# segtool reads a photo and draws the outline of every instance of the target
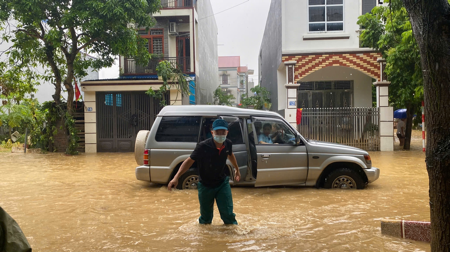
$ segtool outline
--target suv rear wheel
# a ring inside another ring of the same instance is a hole
[[[364,189],[365,185],[364,181],[360,175],[355,171],[349,168],[341,168],[334,170],[325,178],[324,187],[325,188],[351,189]]]
[[[196,170],[190,170],[186,172],[180,177],[177,187],[179,189],[196,189],[198,188],[199,176]]]

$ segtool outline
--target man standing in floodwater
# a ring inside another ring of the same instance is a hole
[[[232,142],[226,138],[228,131],[228,123],[222,119],[216,119],[213,124],[211,133],[213,137],[199,143],[189,158],[184,161],[176,175],[168,184],[168,190],[170,190],[178,185],[179,178],[183,174],[196,162],[199,173],[198,194],[200,205],[200,213],[199,224],[211,224],[213,217],[214,200],[216,200],[221,218],[225,224],[238,224],[233,213],[233,205],[231,189],[229,182],[229,178],[225,173],[227,169],[226,162],[227,158],[229,159],[236,170],[235,177],[235,181],[240,181],[240,173],[235,156],[232,151]]]

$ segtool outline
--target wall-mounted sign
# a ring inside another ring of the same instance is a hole
[[[296,108],[297,108],[296,101],[296,99],[288,99],[288,107],[289,109]]]
[[[87,107],[87,111],[90,112],[94,111],[93,110],[93,108],[91,107]]]

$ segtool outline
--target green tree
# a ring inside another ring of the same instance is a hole
[[[408,0],[403,0],[410,17],[414,36],[417,42],[421,57],[421,64],[424,80],[424,91],[425,113],[427,125],[426,164],[429,180],[429,198],[431,225],[431,250],[439,252],[450,252],[450,246],[450,131],[450,114],[446,111],[450,106],[450,38],[449,34],[450,28],[450,1],[444,0],[430,0],[426,1]]]
[[[385,70],[389,80],[391,82],[389,96],[390,103],[397,109],[402,108],[407,108],[406,138],[404,148],[410,150],[410,145],[412,125],[412,119],[415,112],[419,112],[420,105],[423,98],[423,85],[422,70],[420,64],[420,55],[417,43],[412,33],[412,29],[408,14],[401,0],[388,0],[389,6],[377,6],[371,12],[359,17],[358,24],[364,28],[360,33],[361,45],[364,47],[370,47],[379,50],[387,62]]]
[[[227,95],[219,86],[214,92],[214,103],[218,105],[225,105],[230,106],[232,105],[232,101],[231,100],[236,98],[232,95]]]
[[[23,60],[38,63],[50,69],[46,76],[46,80],[50,80],[55,86],[55,93],[53,97],[57,105],[61,103],[61,84],[68,91],[67,109],[71,115],[74,96],[74,88],[72,83],[74,76],[84,77],[88,68],[98,69],[111,66],[116,56],[121,55],[135,58],[138,64],[147,64],[151,56],[148,52],[145,40],[138,35],[134,25],[148,29],[154,25],[154,19],[149,15],[160,9],[160,0],[129,0],[125,1],[117,0],[44,0],[40,1],[32,0],[0,0],[0,17],[1,27],[8,28],[3,30],[3,40],[13,42],[13,46],[8,52],[11,59],[18,62]],[[12,28],[8,23],[12,19],[17,21],[16,28]],[[98,58],[82,57],[83,53],[93,54]]]
[[[172,86],[175,86],[178,92],[183,96],[190,95],[189,86],[188,75],[184,74],[182,70],[176,66],[175,66],[168,61],[160,61],[156,69],[157,71],[157,75],[162,78],[163,84],[159,89],[155,91],[151,88],[145,93],[159,100],[161,106],[167,105],[166,96],[170,90]]]
[[[264,108],[270,110],[271,106],[271,101],[269,97],[269,93],[266,88],[262,87],[258,85],[253,88],[251,88],[251,92],[256,93],[254,96],[251,96],[243,95],[241,101],[241,107],[245,108],[252,107],[255,109],[261,110]]]
[[[0,107],[0,125],[3,125],[3,123],[9,127],[9,135],[11,135],[13,128],[20,127],[24,128],[24,127],[31,118],[31,113],[26,105],[20,103],[30,101],[30,99],[26,97],[35,92],[38,84],[35,80],[36,76],[30,68],[22,66],[10,65],[13,67],[6,67],[11,64],[5,62],[0,62],[0,86],[1,92],[0,97],[3,101],[3,103]]]

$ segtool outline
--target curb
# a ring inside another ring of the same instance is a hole
[[[411,221],[399,220],[381,220],[381,232],[383,235],[387,235],[400,238],[407,239],[424,242],[431,242],[431,229],[430,222]]]

